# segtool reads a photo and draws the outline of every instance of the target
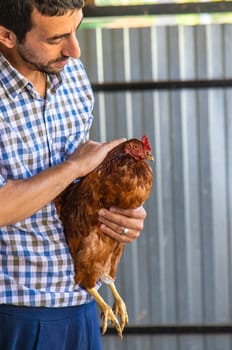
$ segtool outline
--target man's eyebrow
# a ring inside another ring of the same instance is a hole
[[[51,37],[47,38],[48,41],[53,40],[59,39],[65,37],[69,36],[71,34],[69,33],[64,33],[62,34],[58,34]],[[76,29],[76,31],[78,30],[82,22],[84,17],[82,15],[82,17]]]

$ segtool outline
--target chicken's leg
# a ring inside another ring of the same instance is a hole
[[[106,334],[105,333],[107,329],[107,324],[108,320],[110,320],[116,329],[119,336],[122,338],[122,330],[116,316],[111,308],[104,300],[100,295],[95,288],[86,289],[88,290],[88,291],[93,297],[96,301],[100,307],[104,316],[103,323],[102,334]]]
[[[129,320],[125,303],[124,302],[118,292],[114,283],[115,282],[111,282],[109,285],[110,288],[114,297],[115,301],[113,308],[114,312],[117,317],[120,316],[121,322],[121,331],[123,331],[124,327],[128,324]]]

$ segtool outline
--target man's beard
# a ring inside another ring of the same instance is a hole
[[[57,74],[62,71],[64,67],[57,68],[51,67],[52,63],[67,61],[68,57],[62,57],[58,59],[46,62],[43,62],[36,58],[34,54],[28,49],[23,45],[19,44],[17,46],[17,51],[22,60],[29,66],[34,70],[42,72],[48,74]]]

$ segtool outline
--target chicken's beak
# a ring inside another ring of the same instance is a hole
[[[151,161],[154,162],[154,157],[152,153],[151,152],[147,152],[146,157],[146,159]]]

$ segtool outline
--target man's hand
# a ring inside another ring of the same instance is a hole
[[[102,209],[99,212],[99,221],[102,223],[101,228],[102,232],[114,239],[120,242],[127,243],[131,243],[139,237],[142,230],[144,226],[144,221],[146,217],[146,210],[142,207],[135,209],[124,209],[124,210],[117,208],[111,208],[110,210]],[[125,228],[129,229],[128,230],[127,234],[122,234]]]
[[[74,176],[74,180],[77,177],[81,177],[86,175],[97,167],[104,159],[109,151],[115,147],[126,140],[122,138],[118,139],[104,143],[97,142],[93,141],[89,141],[85,143],[80,145],[74,153],[70,156],[66,162],[70,162],[72,166],[73,172],[77,174]]]

